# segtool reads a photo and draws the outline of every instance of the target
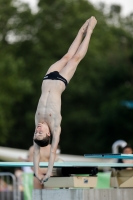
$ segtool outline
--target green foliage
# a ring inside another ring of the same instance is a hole
[[[1,76],[0,85],[0,89],[1,93],[0,98],[0,120],[1,140],[1,144],[2,144],[6,143],[7,139],[11,137],[12,133],[12,129],[19,117],[19,114],[18,116],[14,116],[15,106],[16,108],[17,103],[22,101],[24,95],[31,93],[32,89],[31,81],[23,77],[24,65],[23,61],[20,59],[16,60],[13,56],[8,54],[3,57],[3,59],[1,56],[0,65],[0,72]]]
[[[1,136],[0,145],[3,145],[18,148],[27,148],[32,144],[32,140],[34,129],[34,116],[41,90],[41,82],[49,66],[61,58],[67,51],[82,24],[92,15],[96,16],[98,23],[92,36],[88,52],[84,60],[80,63],[74,76],[67,88],[62,97],[62,117],[63,115],[61,140],[60,142],[62,153],[78,154],[91,153],[110,152],[112,143],[118,139],[123,139],[133,145],[132,127],[133,115],[133,111],[126,108],[121,105],[122,100],[133,100],[133,70],[132,66],[133,60],[133,50],[132,23],[133,19],[131,15],[126,18],[122,18],[120,14],[121,8],[118,6],[112,6],[109,14],[103,14],[104,4],[99,9],[95,9],[88,1],[83,0],[67,1],[63,0],[53,1],[48,0],[44,1],[40,0],[38,4],[39,8],[39,12],[33,15],[28,6],[22,5],[16,8],[8,1],[5,8],[4,1],[1,1],[3,8],[0,16],[4,21],[0,30],[0,47],[2,50],[0,53],[0,73],[1,77],[0,82],[0,124]],[[15,36],[15,42],[9,42],[8,38],[12,32]]]

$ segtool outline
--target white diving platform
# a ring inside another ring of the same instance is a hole
[[[75,188],[97,188],[97,185],[99,185],[99,181],[103,184],[108,188],[122,188],[126,187],[129,188],[133,188],[133,164],[129,163],[118,163],[100,162],[102,163],[92,162],[87,161],[85,162],[55,162],[53,167],[57,169],[57,175],[53,177],[50,177],[48,181],[44,182],[45,188]],[[0,162],[0,167],[21,167],[25,166],[29,167],[33,167],[33,162]],[[99,167],[109,167],[112,169],[107,173],[103,173],[102,176],[98,170]],[[41,161],[40,166],[41,167],[47,168],[48,166],[48,162],[42,162]],[[128,171],[127,168],[131,168]],[[121,168],[125,168],[123,169],[121,171]],[[58,170],[59,172],[61,174],[58,174]],[[120,170],[118,169],[120,166]]]
[[[84,154],[84,157],[87,158],[99,158],[110,159],[114,158],[115,159],[133,159],[133,154],[113,154],[109,153],[107,154]]]
[[[129,163],[110,163],[104,162],[100,163],[94,162],[93,163],[91,162],[85,161],[87,162],[55,162],[54,165],[55,168],[72,167],[133,167],[133,164]],[[0,167],[27,167],[25,166],[29,167],[33,167],[33,162],[0,162]],[[47,168],[48,166],[48,162],[40,162],[39,166],[42,167]]]

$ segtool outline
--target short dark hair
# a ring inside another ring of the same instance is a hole
[[[52,134],[49,135],[51,136],[46,135],[46,137],[41,140],[35,139],[34,140],[34,141],[38,146],[43,147],[47,146],[47,145],[51,144],[52,138]]]

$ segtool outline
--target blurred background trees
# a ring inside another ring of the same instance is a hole
[[[113,142],[118,139],[123,139],[133,145],[133,110],[129,109],[120,103],[124,100],[133,100],[133,30],[132,26],[133,20],[133,13],[126,17],[121,17],[121,7],[117,5],[112,5],[109,12],[105,14],[104,10],[106,5],[100,4],[97,10],[90,2],[82,0],[70,1],[60,0],[56,1],[44,0],[40,0],[38,4],[39,11],[33,14],[27,4],[18,4],[9,0],[0,0],[1,4],[0,11],[0,100],[0,145],[3,146],[26,149],[31,145],[35,126],[34,123],[34,116],[41,90],[41,86],[42,80],[49,66],[63,56],[66,52],[84,21],[93,15],[97,18],[98,23],[93,33],[87,55],[79,65],[75,74],[62,96],[62,129],[60,145],[62,153],[77,154],[92,153],[111,152],[111,147]]]

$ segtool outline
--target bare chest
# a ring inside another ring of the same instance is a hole
[[[44,150],[46,149],[42,148],[40,150],[40,162],[48,162],[49,161],[50,153],[50,149]]]
[[[55,127],[58,126],[60,126],[61,121],[61,117],[60,110],[51,106],[44,106],[42,107],[37,109],[36,115],[35,118],[36,124],[45,122],[49,125],[51,132],[53,132]]]

